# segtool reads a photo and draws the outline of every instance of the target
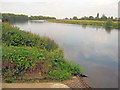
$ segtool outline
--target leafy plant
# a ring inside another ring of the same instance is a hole
[[[6,78],[9,78],[13,80],[21,80],[24,82],[28,80],[29,79],[23,77],[27,74],[28,75],[30,75],[32,73],[37,73],[41,72],[41,75],[48,79],[50,79],[60,81],[66,80],[71,78],[74,74],[78,73],[82,73],[81,67],[66,60],[65,61],[63,50],[61,50],[55,42],[47,37],[39,37],[38,35],[23,31],[20,30],[11,26],[11,25],[3,23],[3,33],[2,42],[3,40],[2,47],[2,73],[3,79],[9,82],[10,82],[10,80]],[[35,75],[34,78],[36,78]]]
[[[3,80],[8,83],[12,83],[12,80],[8,79]]]

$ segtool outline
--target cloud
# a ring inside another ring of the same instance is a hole
[[[45,15],[56,16],[58,18],[63,18],[68,17],[70,18],[76,15],[76,16],[80,17],[84,16],[88,16],[93,15],[91,16],[96,16],[96,15],[99,11],[100,15],[104,13],[105,15],[110,16],[116,16],[114,17],[118,16],[117,4],[117,0],[98,0],[100,1],[96,0],[83,0],[85,1],[77,0],[56,0],[58,1],[54,0],[28,0],[30,1],[26,0],[2,0],[0,1],[2,5],[2,12],[6,12],[19,13],[31,15]]]

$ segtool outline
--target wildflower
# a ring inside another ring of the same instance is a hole
[[[9,61],[12,63],[13,63],[13,61]]]
[[[50,40],[50,38],[47,39]]]

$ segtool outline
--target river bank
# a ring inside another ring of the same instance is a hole
[[[24,31],[18,29],[7,23],[2,23],[2,62],[2,77],[4,82],[6,82],[11,83],[20,81],[23,82],[31,80],[35,81],[36,79],[34,78],[45,80],[47,79],[53,81],[62,81],[71,79],[73,75],[74,76],[76,74],[82,73],[82,69],[81,69],[80,65],[77,65],[72,62],[69,61],[64,58],[64,54],[62,49],[56,44],[54,40],[53,40],[48,37],[40,37],[39,35]]]
[[[85,25],[83,26],[90,25],[97,26],[101,26],[106,28],[106,26],[105,25],[107,21],[103,21],[89,20],[70,20],[60,19],[52,20],[54,19],[50,20],[47,20],[47,21],[55,23],[63,23],[74,24]],[[118,24],[120,23],[117,21],[112,21],[112,24],[111,29],[120,29],[120,26]]]

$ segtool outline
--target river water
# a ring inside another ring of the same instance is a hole
[[[41,36],[47,36],[55,40],[56,43],[64,50],[65,58],[66,58],[71,61],[72,61],[77,64],[81,64],[80,65],[83,69],[83,73],[89,76],[87,78],[91,85],[96,88],[117,88],[118,86],[118,30],[112,29],[114,30],[107,30],[103,28],[100,27],[86,26],[71,24],[53,23],[41,21],[28,21],[30,22],[20,23],[15,23],[12,25],[19,27],[21,30],[30,31],[30,32],[39,34]]]

